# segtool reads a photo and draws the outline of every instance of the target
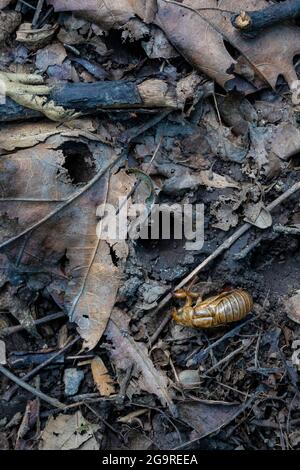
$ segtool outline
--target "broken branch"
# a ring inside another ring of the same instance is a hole
[[[238,14],[232,16],[231,21],[234,27],[244,33],[257,32],[278,23],[280,23],[286,20],[295,18],[300,16],[300,0],[287,0],[282,2],[271,5],[264,9],[255,11],[243,11]]]
[[[158,79],[149,79],[140,83],[136,83],[128,81],[108,81],[92,83],[63,83],[50,87],[43,87],[48,89],[47,100],[48,107],[51,102],[55,108],[61,107],[66,111],[74,113],[88,114],[106,110],[167,108],[176,109],[181,107],[176,91],[176,87]],[[14,83],[14,95],[18,96],[19,103],[7,96],[6,103],[0,105],[0,122],[4,122],[34,118],[43,116],[43,105],[40,110],[30,108],[30,99],[35,102],[38,97],[32,92],[29,96],[23,92],[18,93],[18,85]],[[37,85],[37,92],[38,92],[41,85]],[[34,89],[34,84],[30,90]]]

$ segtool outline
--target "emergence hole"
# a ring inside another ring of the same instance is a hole
[[[86,183],[91,180],[96,173],[96,167],[94,159],[92,154],[87,145],[83,143],[79,142],[65,142],[60,148],[63,152],[65,158],[65,162],[63,167],[67,170],[72,183],[75,184]]]

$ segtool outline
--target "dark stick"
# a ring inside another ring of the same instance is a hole
[[[61,83],[54,86],[48,98],[49,100],[53,100],[56,105],[85,114],[94,113],[98,111],[112,110],[141,109],[158,109],[162,108],[176,109],[178,106],[175,87],[161,80],[146,80],[141,83],[126,81],[116,80],[91,83]],[[5,104],[0,105],[0,122],[6,122],[20,120],[24,120],[44,116],[40,112],[23,107],[7,97]]]
[[[35,321],[34,320],[34,325],[37,326],[43,324],[62,318],[66,317],[66,313],[62,312],[58,312],[58,313],[51,314],[39,319]],[[5,329],[0,330],[0,337],[6,337],[24,330],[27,328],[23,325],[16,325],[16,326],[4,328]]]
[[[238,334],[243,327],[251,322],[253,322],[254,318],[252,317],[237,326],[222,336],[217,340],[206,348],[197,353],[191,358],[186,363],[187,367],[192,367],[198,365],[207,355],[211,350],[220,344],[227,339],[228,339]]]
[[[255,33],[278,23],[281,23],[286,20],[293,19],[300,16],[300,0],[286,0],[277,4],[273,4],[266,8],[261,10],[251,11],[242,11],[238,14],[232,16],[231,21],[234,27],[244,33]]]
[[[39,398],[44,401],[48,403],[52,406],[56,408],[63,409],[65,409],[65,405],[58,400],[54,398],[50,397],[39,390],[35,388],[24,382],[24,380],[20,379],[12,373],[7,369],[1,365],[0,366],[0,373],[1,373],[14,382],[18,385]]]
[[[75,344],[80,340],[80,336],[78,336],[64,346],[63,348],[58,351],[45,361],[37,366],[24,376],[23,376],[21,381],[26,382],[32,378],[36,375],[44,368],[50,364],[67,350]],[[18,385],[16,382],[16,384],[6,391],[3,397],[3,400],[8,401],[11,399],[14,394],[18,389]]]

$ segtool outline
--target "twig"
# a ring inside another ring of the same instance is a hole
[[[58,319],[66,317],[66,313],[62,312],[56,312],[58,313],[51,314],[39,319],[34,321],[33,324],[35,326],[41,325]],[[27,326],[22,325],[18,325],[16,326],[4,328],[0,330],[0,337],[6,337],[24,330]]]
[[[70,348],[80,340],[80,336],[78,336],[75,338],[58,351],[45,361],[33,369],[22,378],[22,382],[26,382],[32,378],[44,368],[50,364],[57,358]],[[19,386],[15,385],[10,388],[10,389],[6,391],[3,397],[3,400],[8,401],[9,401],[17,390]]]
[[[300,235],[300,227],[282,226],[284,225],[278,224],[273,227],[273,231],[276,233],[280,233],[292,235]]]
[[[21,387],[52,406],[56,408],[63,409],[65,409],[65,405],[63,403],[56,399],[52,398],[28,384],[21,379],[16,376],[0,364],[0,373],[1,373]]]
[[[219,345],[224,341],[238,334],[243,327],[252,322],[253,322],[254,318],[253,317],[248,319],[220,337],[220,338],[203,350],[202,350],[187,361],[187,367],[189,367],[197,365],[205,358],[210,351]]]
[[[204,377],[207,376],[216,369],[218,368],[222,365],[228,362],[235,356],[244,350],[244,349],[249,347],[253,341],[254,340],[250,340],[245,344],[243,344],[238,348],[230,353],[215,364],[206,371],[205,371],[203,375]]]
[[[269,5],[267,8],[254,11],[242,11],[238,14],[232,15],[231,22],[234,27],[244,33],[255,32],[259,31],[278,23],[281,23],[286,20],[296,18],[300,16],[300,0],[285,0],[285,1]]]
[[[44,4],[44,0],[39,0],[37,5],[36,9],[32,22],[32,27],[35,28],[36,28],[41,12]]]
[[[182,289],[185,285],[189,282],[201,271],[211,262],[217,258],[221,254],[229,248],[243,235],[253,226],[249,223],[245,223],[229,237],[210,255],[202,262],[185,278],[174,288],[174,291]],[[297,182],[280,196],[267,206],[266,209],[271,212],[274,209],[296,192],[300,189],[300,182]],[[155,332],[151,338],[151,344],[155,343],[160,334],[171,319],[170,313],[164,319]],[[168,293],[160,302],[152,314],[155,314],[168,304],[172,297],[172,293]]]

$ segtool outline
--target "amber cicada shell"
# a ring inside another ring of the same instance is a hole
[[[177,291],[174,297],[186,299],[186,304],[181,309],[174,309],[172,315],[174,320],[180,324],[187,326],[199,328],[209,328],[223,325],[243,319],[253,308],[253,300],[251,295],[245,290],[238,289],[228,292],[224,292],[218,295],[209,298],[204,301],[200,300],[194,301],[196,294],[185,291]]]

